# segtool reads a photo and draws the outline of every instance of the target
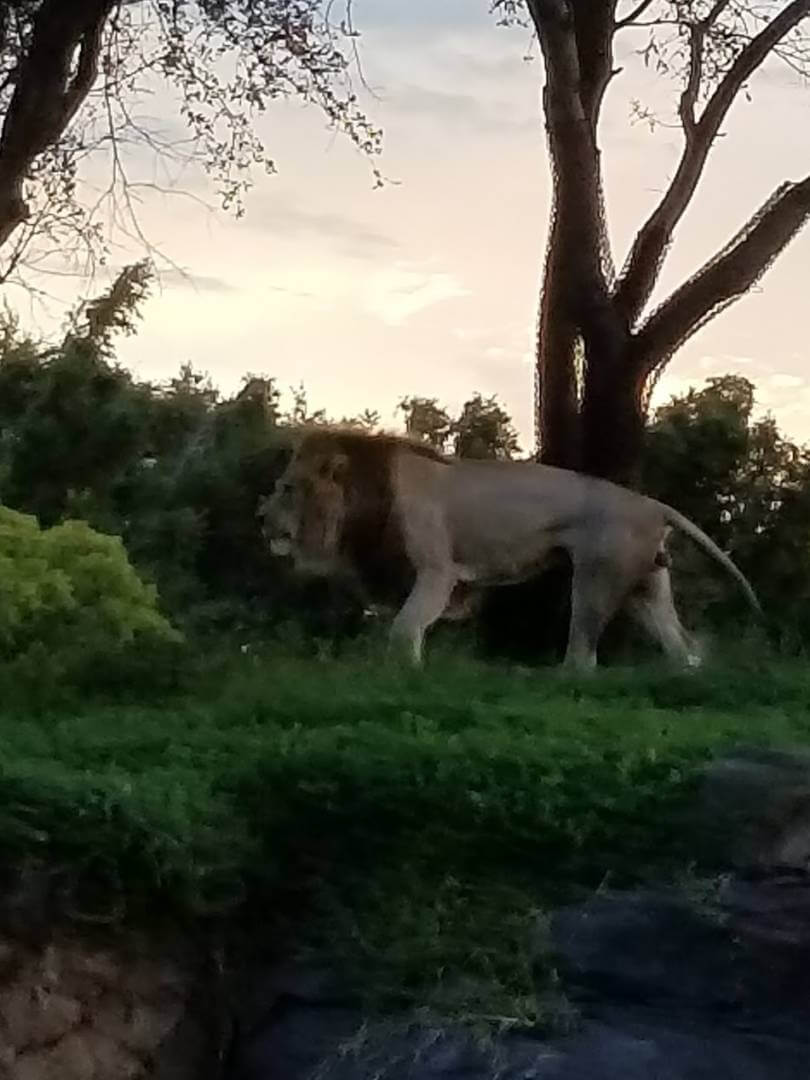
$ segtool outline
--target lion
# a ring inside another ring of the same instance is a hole
[[[690,667],[701,661],[679,619],[673,599],[666,540],[673,527],[690,536],[737,580],[754,610],[762,614],[757,597],[741,571],[698,526],[666,504],[601,479],[541,464],[450,458],[421,443],[393,435],[321,428],[304,432],[272,495],[263,500],[258,512],[264,518],[263,533],[273,555],[292,557],[297,572],[326,576],[349,575],[370,596],[399,606],[391,627],[391,641],[403,643],[415,665],[421,664],[426,631],[441,618],[460,619],[471,613],[483,588],[522,582],[538,574],[555,554],[566,551],[573,567],[570,624],[564,664],[584,672],[597,665],[597,647],[604,628],[621,607],[627,609],[668,656]]]

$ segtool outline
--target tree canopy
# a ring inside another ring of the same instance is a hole
[[[105,252],[104,220],[112,217],[124,232],[142,237],[137,217],[137,185],[128,183],[125,154],[135,145],[146,149],[164,164],[199,162],[210,173],[223,206],[239,214],[255,168],[274,171],[272,156],[257,134],[255,120],[275,98],[294,97],[319,108],[328,122],[372,158],[380,149],[380,133],[360,110],[350,77],[355,39],[350,2],[341,7],[313,0],[12,0],[0,7],[0,283],[23,269],[45,265],[56,255],[94,260]],[[186,130],[166,134],[166,117],[151,120],[145,107],[156,88],[168,89]],[[101,192],[84,183],[82,171],[91,162],[100,163],[108,178]]]

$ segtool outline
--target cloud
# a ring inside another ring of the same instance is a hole
[[[236,287],[223,278],[217,276],[193,273],[178,268],[159,272],[159,282],[165,286],[188,289],[198,292],[221,293],[229,293],[235,291]]]
[[[389,325],[400,325],[416,313],[443,301],[468,295],[470,291],[463,286],[454,275],[446,273],[435,273],[423,274],[400,268],[394,268],[377,276],[368,288],[364,304],[365,309]]]
[[[493,24],[495,20],[488,17],[485,6],[472,4],[467,0],[409,0],[408,4],[400,0],[376,0],[364,5],[355,20],[360,29],[411,30],[421,35],[434,34],[437,29],[466,27]]]
[[[540,133],[542,129],[538,117],[526,114],[522,116],[516,110],[513,102],[494,100],[489,97],[463,93],[410,83],[402,83],[387,91],[385,95],[385,106],[401,114],[427,118],[444,126],[451,124],[478,133],[495,134],[499,133],[532,130]]]
[[[453,328],[451,332],[454,337],[463,342],[476,342],[486,338],[490,335],[491,331],[490,327],[478,327],[465,326]]]
[[[750,357],[740,355],[728,354],[712,354],[702,356],[698,361],[700,368],[704,371],[721,371],[725,374],[730,370],[739,366],[760,366]]]
[[[267,286],[269,292],[274,293],[280,293],[292,297],[309,299],[314,298],[316,294],[312,291],[292,288],[276,285]]]
[[[341,254],[364,259],[374,259],[396,252],[401,246],[398,240],[388,234],[352,217],[338,213],[305,210],[282,198],[273,200],[257,211],[254,220],[255,225],[279,236],[292,239],[304,235],[314,236],[329,241]]]
[[[787,373],[777,372],[770,377],[769,384],[775,388],[795,388],[805,385],[805,378]]]
[[[449,67],[456,69],[466,77],[465,82],[471,77],[487,82],[494,82],[502,86],[508,81],[514,83],[517,75],[523,73],[530,74],[535,81],[539,82],[542,77],[542,71],[536,58],[526,59],[527,51],[515,48],[494,56],[491,49],[486,52],[476,52],[470,47],[450,50],[443,59],[443,66],[445,70]],[[540,123],[540,108],[538,100],[537,122]]]

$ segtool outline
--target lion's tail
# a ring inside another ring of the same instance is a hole
[[[683,515],[664,503],[658,503],[661,508],[668,523],[689,536],[718,562],[738,581],[754,611],[763,616],[762,607],[751,585],[741,571],[734,563],[703,530]]]

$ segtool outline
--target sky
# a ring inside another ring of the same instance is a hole
[[[118,358],[144,379],[167,380],[185,361],[208,373],[225,394],[237,389],[245,372],[274,376],[283,391],[304,382],[311,404],[337,417],[376,408],[386,426],[396,427],[396,402],[412,393],[436,398],[455,411],[474,392],[497,395],[515,419],[524,449],[532,447],[533,341],[550,203],[550,180],[540,106],[542,66],[526,60],[527,32],[496,28],[485,0],[354,0],[364,77],[374,94],[363,99],[371,118],[385,130],[384,152],[379,164],[389,182],[376,191],[368,163],[311,108],[279,101],[258,124],[279,173],[258,177],[240,221],[200,203],[215,198],[204,177],[191,171],[181,177],[185,196],[145,193],[139,213],[144,234],[185,273],[165,267],[136,337],[119,341]],[[810,171],[810,88],[780,65],[771,65],[751,82],[751,101],[739,99],[711,156],[702,184],[676,235],[654,298],[660,300],[729,239],[778,184]],[[759,408],[772,411],[788,436],[810,442],[810,228],[798,237],[751,294],[713,320],[682,348],[657,386],[656,403],[718,374],[740,373],[756,383]],[[666,112],[675,102],[675,86],[645,70],[635,51],[639,40],[620,36],[617,61],[624,69],[609,90],[601,132],[609,228],[619,266],[638,226],[657,201],[679,158],[679,131],[632,122],[630,103],[634,98]],[[50,303],[25,315],[47,333],[58,324],[61,310]],[[135,156],[128,165],[135,179],[153,176],[154,162]],[[60,281],[51,291],[70,301],[87,285]],[[159,115],[172,104],[157,97],[150,110]]]

